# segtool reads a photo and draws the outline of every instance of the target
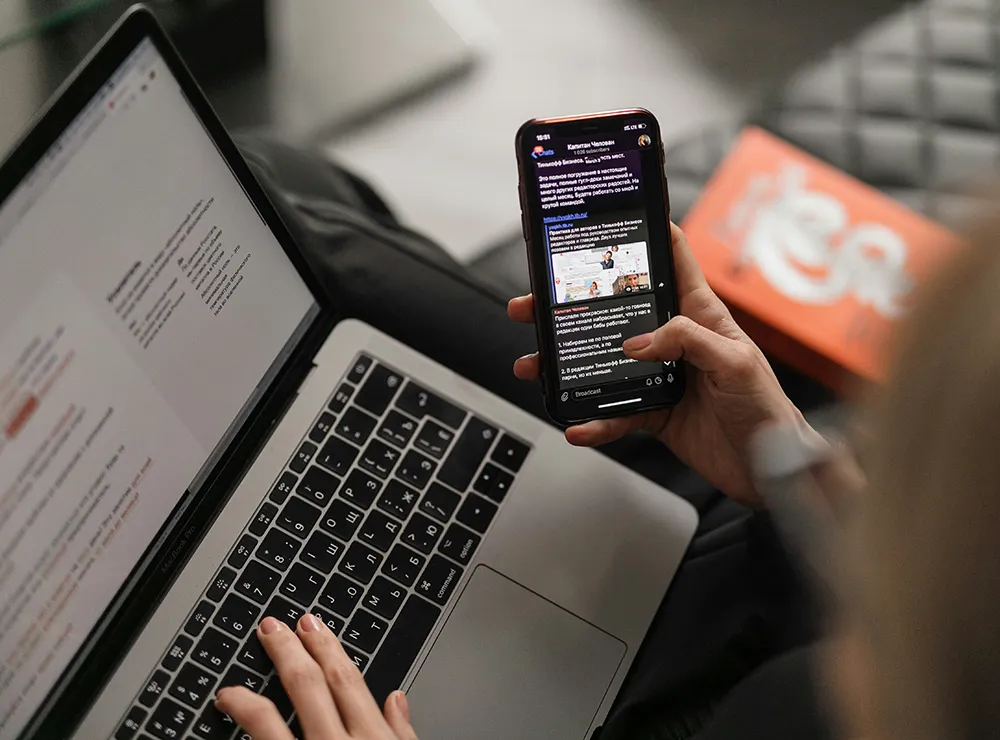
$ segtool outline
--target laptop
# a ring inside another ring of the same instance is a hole
[[[235,738],[243,733],[211,705],[217,687],[242,684],[273,699],[299,737],[293,709],[253,631],[266,614],[292,624],[308,610],[334,629],[380,703],[396,687],[408,691],[415,729],[425,738],[529,737],[590,738],[611,706],[696,527],[696,513],[687,503],[593,451],[570,448],[559,432],[381,332],[356,321],[339,322],[271,205],[152,16],[140,7],[123,18],[57,95],[0,170],[0,738],[155,740]]]

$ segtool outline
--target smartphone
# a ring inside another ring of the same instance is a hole
[[[572,117],[530,120],[520,127],[516,139],[523,235],[526,242],[541,363],[541,379],[547,412],[558,425],[565,426],[596,419],[622,416],[673,406],[684,396],[685,376],[682,362],[638,362],[627,358],[621,347],[626,338],[655,330],[678,312],[669,222],[669,206],[660,128],[654,116],[643,108]]]

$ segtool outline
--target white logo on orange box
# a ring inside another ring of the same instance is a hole
[[[738,236],[741,266],[755,265],[776,291],[791,299],[805,304],[830,305],[850,296],[887,318],[894,318],[906,311],[900,300],[913,289],[914,282],[905,272],[909,246],[898,233],[884,224],[865,222],[852,225],[846,208],[835,196],[806,188],[807,170],[799,165],[786,164],[778,175],[762,174],[750,179],[745,197],[734,205],[729,214],[729,228]]]

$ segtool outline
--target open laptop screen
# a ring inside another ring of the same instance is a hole
[[[50,690],[183,495],[197,484],[234,429],[319,311],[315,299],[229,169],[153,44],[143,41],[0,208],[0,737],[16,736]]]

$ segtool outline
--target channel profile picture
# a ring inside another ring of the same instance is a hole
[[[639,136],[638,143],[640,147],[647,147],[651,145],[652,141],[651,137],[647,134],[643,134]]]

